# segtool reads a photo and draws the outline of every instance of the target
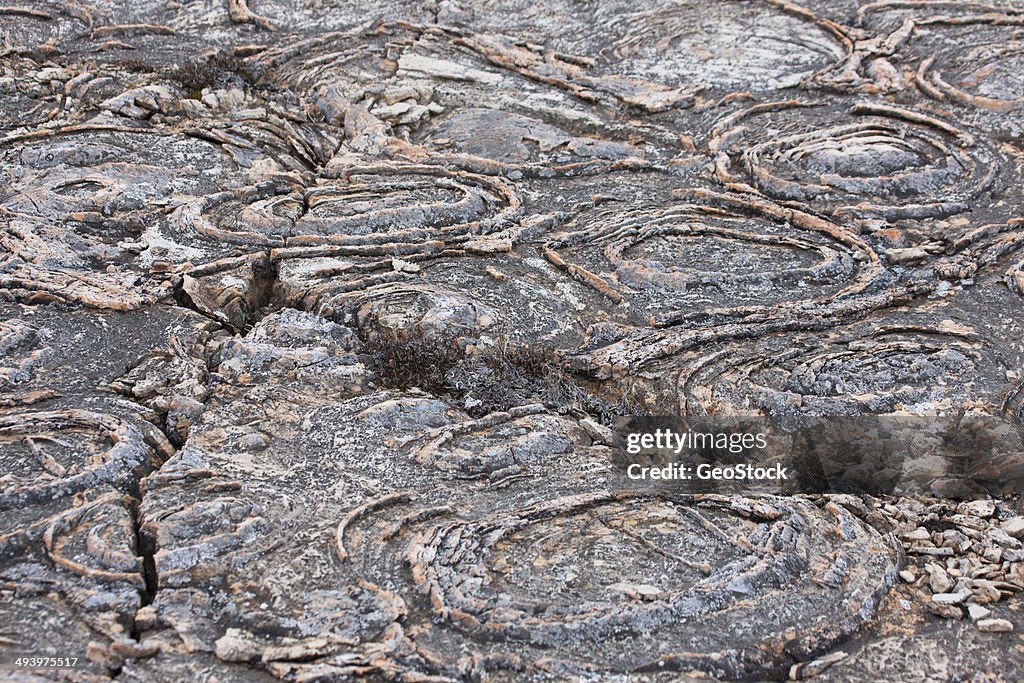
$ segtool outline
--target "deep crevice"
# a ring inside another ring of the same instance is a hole
[[[158,576],[155,562],[156,544],[155,539],[142,529],[140,515],[136,514],[135,527],[137,549],[143,560],[143,577],[145,584],[145,590],[142,595],[141,607],[151,605],[159,588]],[[139,633],[137,627],[133,631],[133,636],[137,641]]]
[[[173,294],[174,303],[182,308],[193,311],[222,326],[233,334],[243,336],[247,333],[266,316],[283,307],[278,289],[278,269],[276,261],[270,258],[269,253],[264,253],[262,258],[251,262],[252,271],[251,288],[246,295],[231,299],[223,303],[213,302],[219,306],[204,306],[195,300],[183,287],[183,283],[179,283]]]

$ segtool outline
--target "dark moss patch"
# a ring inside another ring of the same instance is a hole
[[[560,411],[580,409],[606,419],[617,413],[616,409],[583,390],[563,368],[558,353],[552,348],[500,340],[497,344],[485,346],[454,334],[429,333],[417,329],[376,333],[368,342],[371,363],[381,386],[405,390],[417,388],[432,394],[451,398],[472,415],[480,415],[538,401]]]
[[[255,85],[259,79],[259,75],[242,59],[232,54],[221,52],[217,52],[182,63],[169,73],[170,77],[180,83],[185,90],[197,96],[204,88],[232,86]]]

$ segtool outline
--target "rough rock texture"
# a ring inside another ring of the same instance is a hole
[[[970,457],[926,487],[885,496],[686,494],[630,484],[609,426],[622,415],[913,416],[1014,428],[1024,417],[1024,12],[1019,3],[928,0],[734,0],[673,2],[244,0],[124,3],[17,0],[0,8],[0,653],[80,657],[74,671],[20,671],[14,680],[146,681],[495,680],[678,680],[679,676],[764,680],[1017,680],[1022,674],[1018,593],[1024,589],[1024,513],[1018,503],[1024,445],[998,459]]]

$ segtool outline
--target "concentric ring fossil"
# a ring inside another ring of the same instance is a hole
[[[148,265],[159,258],[200,261],[203,251],[186,244],[179,244],[156,229],[164,208],[176,195],[203,195],[213,187],[231,184],[240,167],[227,149],[171,131],[110,123],[96,123],[8,136],[0,142],[4,167],[0,173],[9,188],[0,195],[0,212],[7,221],[0,233],[0,260],[5,264],[0,283],[26,299],[44,298],[112,309],[132,309],[167,295],[171,285],[148,271]]]
[[[271,246],[333,245],[345,246],[435,241],[458,242],[473,235],[490,233],[510,225],[518,215],[521,202],[515,191],[507,181],[432,166],[396,164],[348,168],[336,177],[325,177],[315,187],[303,188],[283,187],[270,183],[240,191],[215,194],[193,203],[178,216],[178,220],[199,233],[230,243],[264,247]]]
[[[878,257],[867,243],[840,226],[810,214],[742,194],[722,194],[696,189],[676,193],[680,198],[701,200],[702,204],[682,202],[664,209],[624,211],[615,203],[608,209],[598,208],[580,220],[586,227],[557,237],[546,245],[545,254],[552,263],[616,301],[622,301],[627,286],[635,294],[674,302],[679,295],[716,289],[733,304],[763,300],[767,296],[779,300],[806,299],[808,284],[825,293],[820,302],[860,291],[879,273]],[[610,274],[597,270],[606,264],[614,270]],[[575,261],[586,259],[585,263],[569,262],[570,253]],[[593,247],[602,247],[599,258]]]
[[[477,420],[469,420],[431,430],[414,450],[414,459],[419,463],[468,476],[486,476],[495,480],[542,466],[549,470],[566,456],[575,467],[587,464],[584,457],[574,451],[574,443],[581,443],[586,440],[578,426],[566,418],[546,414],[543,405],[535,404],[514,407],[507,411],[495,412]]]
[[[811,335],[787,339],[781,344],[768,338],[756,351],[733,345],[704,352],[686,363],[677,383],[681,414],[744,414],[752,410],[782,418],[793,413],[816,416],[838,416],[886,413],[897,409],[919,414],[938,414],[963,396],[977,360],[976,333],[951,323],[932,327],[894,323],[880,326],[860,325],[842,328],[823,338]]]
[[[53,220],[68,217],[87,222],[105,218],[112,227],[114,219],[138,213],[137,223],[150,216],[173,194],[201,194],[218,181],[222,183],[240,166],[227,151],[216,145],[165,129],[123,124],[110,121],[11,135],[0,140],[9,190],[3,196],[2,206],[20,214]]]
[[[725,222],[746,223],[744,218],[705,207],[683,205],[665,212],[653,227],[648,225],[606,247],[605,255],[615,267],[620,279],[630,285],[643,287],[652,285],[660,288],[684,290],[689,287],[711,281],[724,286],[741,286],[746,284],[763,283],[775,287],[807,281],[816,283],[840,279],[851,274],[853,269],[852,258],[843,259],[840,253],[828,247],[785,235],[775,236],[757,232],[698,224],[676,224],[689,213],[721,215]],[[720,262],[738,269],[732,272],[719,272],[699,269],[689,270],[671,264],[678,259],[666,259],[666,266],[645,258],[638,258],[648,251],[641,248],[648,242],[669,237],[689,237],[702,242],[714,244],[710,248],[718,252]],[[778,268],[777,259],[767,258],[773,264],[750,262],[749,257],[730,264],[730,251],[726,245],[730,241],[752,244],[751,250],[770,245],[792,252],[803,252],[818,262],[806,267]],[[797,215],[797,224],[806,216]]]
[[[129,493],[143,475],[158,465],[157,457],[140,430],[128,422],[111,415],[75,409],[64,410],[11,413],[0,416],[0,441],[3,445],[3,456],[0,462],[11,482],[0,494],[0,509],[7,510],[28,505],[45,503],[105,484]]]
[[[918,72],[918,82],[925,92],[941,99],[947,97],[962,103],[997,112],[1005,112],[1024,109],[1024,41],[1014,40],[1003,43],[982,45],[971,48],[965,53],[959,49],[926,59],[921,65]]]
[[[894,28],[906,19],[910,19],[916,24],[976,25],[996,22],[1008,26],[1024,24],[1024,14],[1016,0],[992,0],[987,2],[983,0],[874,0],[863,4],[857,8],[858,23],[876,28]]]
[[[1024,108],[1024,82],[1021,78],[1021,70],[1024,65],[1021,28],[1024,24],[1024,11],[1012,3],[956,2],[941,1],[903,2],[883,0],[863,5],[858,11],[858,17],[872,25],[902,22],[913,39],[905,53],[922,57],[917,72],[916,82],[922,92],[940,101],[952,101],[998,113],[1006,113]]]
[[[484,669],[508,668],[563,676],[695,670],[726,678],[774,675],[792,663],[826,650],[863,627],[890,586],[901,559],[899,552],[875,531],[832,504],[821,509],[803,500],[596,491],[557,498],[461,519],[442,509],[430,517],[406,515],[392,544],[403,543],[412,581],[425,595],[433,621],[411,631],[418,653],[443,672],[456,666],[452,652],[477,650]],[[404,498],[389,500],[365,510],[354,524],[371,526]],[[358,546],[345,548],[355,562],[379,540],[362,529]],[[725,643],[714,635],[725,623],[751,625]],[[398,564],[368,562],[371,571]],[[387,540],[395,535],[395,527],[385,525]],[[459,648],[450,646],[455,637],[464,642]]]
[[[835,123],[835,110],[824,105],[790,100],[756,105],[726,117],[715,125],[708,145],[715,156],[717,178],[731,187],[759,192],[780,200],[805,203],[836,215],[845,214],[890,219],[940,217],[967,211],[972,200],[983,195],[993,186],[999,172],[999,156],[978,135],[930,114],[885,104],[857,103],[848,110],[849,122]]]
[[[848,53],[851,43],[837,25],[791,3],[774,0],[708,3],[682,2],[644,9],[629,2],[602,3],[589,12],[580,12],[574,3],[534,4],[508,0],[492,0],[472,7],[479,20],[469,22],[472,28],[521,35],[544,29],[544,43],[552,49],[546,64],[530,65],[496,42],[468,39],[465,44],[536,78],[558,80],[556,60],[560,52],[568,72],[574,71],[570,62],[579,62],[597,77],[577,84],[582,91],[626,84],[626,79],[672,87],[697,84],[727,90],[772,90],[794,86],[814,72],[837,62]],[[601,79],[619,78],[619,84],[603,83]],[[565,55],[586,55],[575,61]]]
[[[140,589],[144,587],[142,560],[136,553],[132,502],[129,498],[112,493],[94,502],[72,508],[52,519],[43,534],[43,542],[48,556],[57,565],[80,576],[131,583]]]

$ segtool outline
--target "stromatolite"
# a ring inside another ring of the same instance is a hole
[[[654,3],[493,0],[478,2],[199,0],[171,4],[21,0],[0,8],[0,575],[1,652],[82,656],[81,676],[125,680],[456,680],[673,679],[686,672],[720,678],[908,679],[973,675],[978,668],[1010,680],[1022,664],[1006,637],[974,628],[957,655],[939,617],[1014,619],[1024,560],[1013,517],[1023,469],[1018,428],[1024,413],[1021,14],[1018,2],[771,0]],[[616,417],[661,415],[691,419],[824,420],[821,446],[850,424],[910,427],[911,454],[851,449],[798,481],[828,481],[836,469],[884,471],[880,494],[763,495],[726,485],[700,494],[626,478]],[[924,642],[936,665],[907,664],[897,650]],[[947,498],[1001,496],[998,505]]]

